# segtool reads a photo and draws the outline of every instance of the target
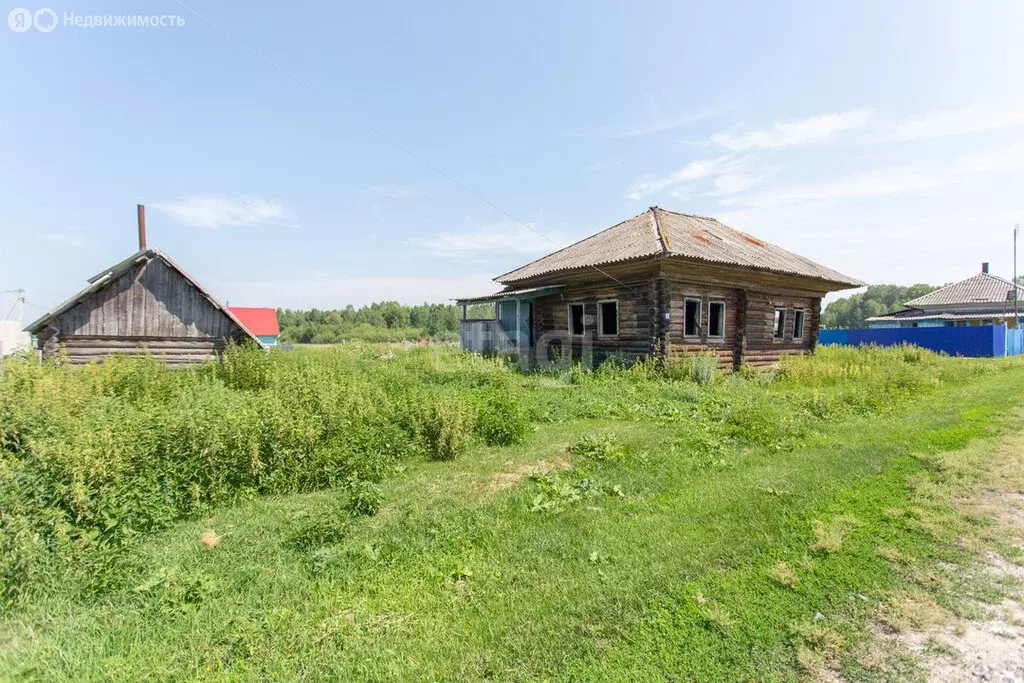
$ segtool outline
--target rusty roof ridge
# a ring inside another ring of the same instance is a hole
[[[656,206],[651,206],[649,209],[653,221],[653,225],[661,247],[662,254],[668,256],[672,253],[666,236],[663,231],[657,216],[657,212],[660,208]]]

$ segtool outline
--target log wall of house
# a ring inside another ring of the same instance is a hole
[[[173,366],[185,365],[199,363],[219,358],[224,349],[225,342],[221,339],[187,338],[151,338],[104,336],[71,336],[62,338],[61,342],[64,346],[67,360],[70,364],[79,365],[102,359],[114,354],[129,355],[142,355],[149,354]]]
[[[777,364],[781,355],[804,353],[815,348],[820,314],[820,300],[824,292],[810,288],[805,279],[749,269],[739,269],[674,260],[662,261],[662,276],[671,283],[671,318],[668,349],[672,353],[706,350],[718,350],[720,367],[747,365],[760,367]],[[708,339],[708,303],[717,300],[726,303],[725,336],[721,341]],[[684,337],[684,303],[686,298],[701,299],[701,332],[699,337]],[[786,333],[782,340],[774,339],[774,312],[776,307],[786,308]],[[799,308],[805,311],[804,335],[802,339],[793,340],[794,311]]]
[[[52,320],[38,336],[44,356],[54,356],[62,345],[66,348],[69,362],[79,364],[101,359],[114,353],[138,354],[148,351],[156,356],[163,356],[172,364],[204,361],[219,356],[227,339],[241,340],[246,336],[235,322],[214,305],[198,288],[158,257],[134,265],[120,276]]]
[[[748,292],[746,347],[743,358],[743,364],[759,367],[777,364],[781,356],[805,353],[814,349],[817,341],[817,329],[819,322],[820,298],[804,297],[762,292]],[[775,339],[775,308],[785,309],[785,321],[784,338]],[[794,339],[795,314],[796,310],[803,310],[805,319],[802,339]]]
[[[816,347],[821,298],[825,292],[805,279],[752,270],[667,259],[636,264],[620,264],[597,271],[567,274],[548,282],[566,285],[562,293],[541,298],[535,301],[534,316],[535,331],[541,348],[554,340],[579,357],[589,345],[597,361],[613,353],[634,359],[658,351],[670,355],[691,352],[717,352],[720,368],[737,367],[744,364],[760,367],[774,365],[782,355],[804,353]],[[596,334],[598,301],[611,300],[619,301],[619,336],[605,337]],[[699,336],[684,336],[685,299],[694,298],[701,301],[701,325]],[[708,337],[709,304],[714,301],[725,302],[724,335],[720,340]],[[569,336],[568,304],[584,303],[586,340]],[[781,341],[774,338],[774,308],[786,308],[786,333]],[[794,340],[793,327],[797,308],[805,310],[804,338]]]
[[[606,276],[595,272],[601,279],[564,279],[559,282],[567,284],[561,293],[535,299],[533,314],[539,359],[549,358],[549,349],[553,343],[578,358],[589,350],[597,361],[612,355],[633,359],[648,355],[652,349],[656,292],[650,269],[618,268]],[[618,336],[602,336],[598,329],[598,301],[618,301]],[[569,304],[584,304],[584,337],[569,335]]]
[[[735,344],[738,332],[738,323],[742,314],[740,290],[719,284],[710,284],[669,277],[669,317],[667,350],[670,356],[690,352],[717,352],[719,359],[719,366],[723,368],[732,367],[735,363]],[[725,302],[724,336],[719,339],[709,337],[709,310],[711,302]],[[687,299],[700,301],[700,329],[698,336],[686,336],[684,327],[685,303]]]

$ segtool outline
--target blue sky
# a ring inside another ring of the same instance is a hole
[[[135,251],[135,203],[147,204],[149,238],[230,304],[329,308],[391,298],[410,303],[492,292],[491,277],[655,205],[710,216],[863,280],[880,283],[947,282],[969,276],[987,259],[996,273],[1010,275],[1012,224],[1024,217],[1024,4],[1016,1],[805,3],[556,2],[288,3],[191,0],[188,8],[176,2],[48,2],[59,20],[52,32],[0,30],[0,290],[24,287],[30,302],[50,307],[80,288],[88,276]],[[65,15],[177,15],[184,26],[83,28],[62,23]],[[2,9],[41,9],[22,0]]]

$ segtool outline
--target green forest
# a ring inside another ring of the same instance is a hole
[[[425,304],[409,306],[393,301],[384,301],[357,308],[351,305],[343,309],[323,310],[318,309],[302,310],[277,309],[282,341],[288,343],[332,344],[346,341],[389,342],[420,340],[453,341],[458,339],[461,308],[450,304]],[[904,303],[938,288],[932,285],[918,284],[908,287],[896,285],[870,285],[865,292],[835,301],[826,306],[822,314],[822,328],[854,328],[866,326],[866,318],[901,309]],[[494,318],[494,305],[476,305],[469,308],[468,315],[471,319]]]
[[[868,287],[865,292],[834,301],[826,306],[822,313],[821,324],[822,328],[841,329],[860,328],[868,326],[865,319],[902,309],[904,302],[909,301],[935,290],[936,286],[924,284],[916,284],[910,287],[895,285],[873,285]]]
[[[458,340],[461,308],[454,305],[425,303],[421,305],[407,306],[394,301],[384,301],[357,308],[350,305],[343,309],[327,310],[312,309],[307,311],[284,309],[278,309],[277,314],[283,343],[329,344],[355,340],[370,342],[391,342],[426,339],[441,341]],[[493,318],[494,305],[472,305],[468,313],[471,318]]]

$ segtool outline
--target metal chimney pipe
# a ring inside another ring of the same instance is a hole
[[[137,204],[137,211],[138,232],[139,250],[141,251],[146,249],[146,237],[145,214],[145,207],[141,204]]]
[[[983,262],[982,265],[982,273],[986,273],[985,274],[989,273],[989,262]]]

